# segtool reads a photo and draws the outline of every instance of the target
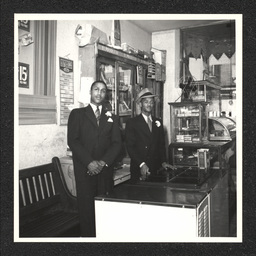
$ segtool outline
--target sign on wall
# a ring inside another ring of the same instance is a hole
[[[25,88],[29,88],[29,64],[19,62],[18,65],[18,75],[19,83],[19,87]]]
[[[71,60],[60,57],[59,59],[60,69],[59,75],[60,79],[60,125],[65,125],[67,124],[70,111],[68,108],[69,105],[74,104],[74,81],[73,76],[74,78],[73,69],[73,61]]]
[[[19,20],[18,23],[18,28],[21,29],[28,31],[30,31],[30,21],[28,20]]]

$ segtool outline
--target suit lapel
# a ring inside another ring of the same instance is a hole
[[[144,132],[145,133],[150,137],[151,137],[152,133],[150,131],[147,123],[141,113],[139,116],[139,122],[142,127],[142,129]]]
[[[85,112],[88,118],[93,124],[95,127],[98,127],[96,118],[92,108],[89,104],[85,109]]]
[[[102,132],[104,128],[108,118],[110,118],[106,115],[106,111],[103,106],[101,113],[100,121],[99,123],[99,127],[100,133]]]
[[[158,132],[157,128],[156,123],[155,125],[156,119],[152,117],[152,132],[153,138],[155,138],[157,134],[157,130]]]

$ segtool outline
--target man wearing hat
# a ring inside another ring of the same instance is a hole
[[[166,168],[169,166],[166,162],[165,142],[163,125],[161,120],[153,117],[151,113],[154,106],[156,96],[147,88],[145,88],[139,93],[136,101],[140,106],[142,114],[128,120],[126,124],[125,137],[126,135],[126,144],[128,153],[131,158],[131,182],[135,183],[141,180],[145,180],[149,174],[156,174],[157,170],[162,167]]]

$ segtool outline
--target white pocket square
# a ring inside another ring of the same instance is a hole
[[[113,120],[114,119],[110,118],[106,121],[109,122],[113,122]]]

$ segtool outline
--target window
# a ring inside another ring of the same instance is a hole
[[[56,69],[56,29],[57,25],[56,21],[34,21],[34,44],[35,44],[33,56],[34,60],[34,95],[23,94],[19,94],[19,124],[52,124],[56,123],[56,100],[55,91]]]

